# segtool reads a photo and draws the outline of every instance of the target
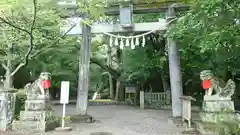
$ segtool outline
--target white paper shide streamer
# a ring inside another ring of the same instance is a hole
[[[140,44],[139,38],[142,38],[142,41],[141,46],[144,47],[145,45],[145,36],[131,36],[127,37],[121,36],[117,35],[119,36],[110,36],[109,40],[110,40],[109,42],[110,46],[113,46],[113,42],[115,46],[119,46],[120,49],[124,49],[124,47],[131,47],[131,49],[135,49],[137,45],[138,47]]]
[[[120,49],[123,49],[124,47],[124,43],[122,38],[120,44]]]

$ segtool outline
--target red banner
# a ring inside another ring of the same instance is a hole
[[[208,80],[204,80],[202,83],[203,90],[204,88],[205,90],[210,88],[211,86],[211,80],[210,79]]]
[[[45,89],[49,89],[51,85],[50,80],[43,80],[42,83],[43,88]]]

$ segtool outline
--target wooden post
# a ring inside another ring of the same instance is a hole
[[[182,112],[182,122],[184,123],[185,120],[189,121],[188,122],[188,128],[191,128],[191,122],[192,118],[191,115],[192,117],[191,112],[191,101],[196,101],[196,99],[195,99],[190,96],[183,96],[179,98],[182,100],[183,109]]]
[[[182,83],[181,73],[180,64],[180,60],[179,51],[175,41],[171,38],[169,37],[167,38],[168,50],[169,67],[170,79],[171,87],[172,105],[172,116],[175,117],[181,117],[182,115],[182,103],[180,99],[180,98],[183,94]],[[170,21],[176,17],[175,14],[174,8],[172,7],[170,7],[168,11],[168,21]]]
[[[140,108],[143,109],[144,109],[144,91],[140,91]]]
[[[87,114],[88,98],[88,94],[89,76],[89,69],[91,50],[91,29],[89,25],[83,24],[82,27],[82,43],[80,47],[79,67],[79,71],[78,88],[78,93],[76,110],[79,115],[85,115]]]

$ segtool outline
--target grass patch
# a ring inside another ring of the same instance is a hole
[[[98,99],[94,100],[89,100],[89,102],[114,102],[114,100],[108,99]]]

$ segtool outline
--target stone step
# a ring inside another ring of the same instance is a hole
[[[52,111],[21,111],[20,114],[20,121],[41,121],[39,120],[45,121],[52,120],[50,119],[56,118],[56,117]]]
[[[36,132],[44,132],[52,130],[59,126],[59,120],[54,120],[50,121],[14,121],[13,124],[13,130],[21,131]]]

